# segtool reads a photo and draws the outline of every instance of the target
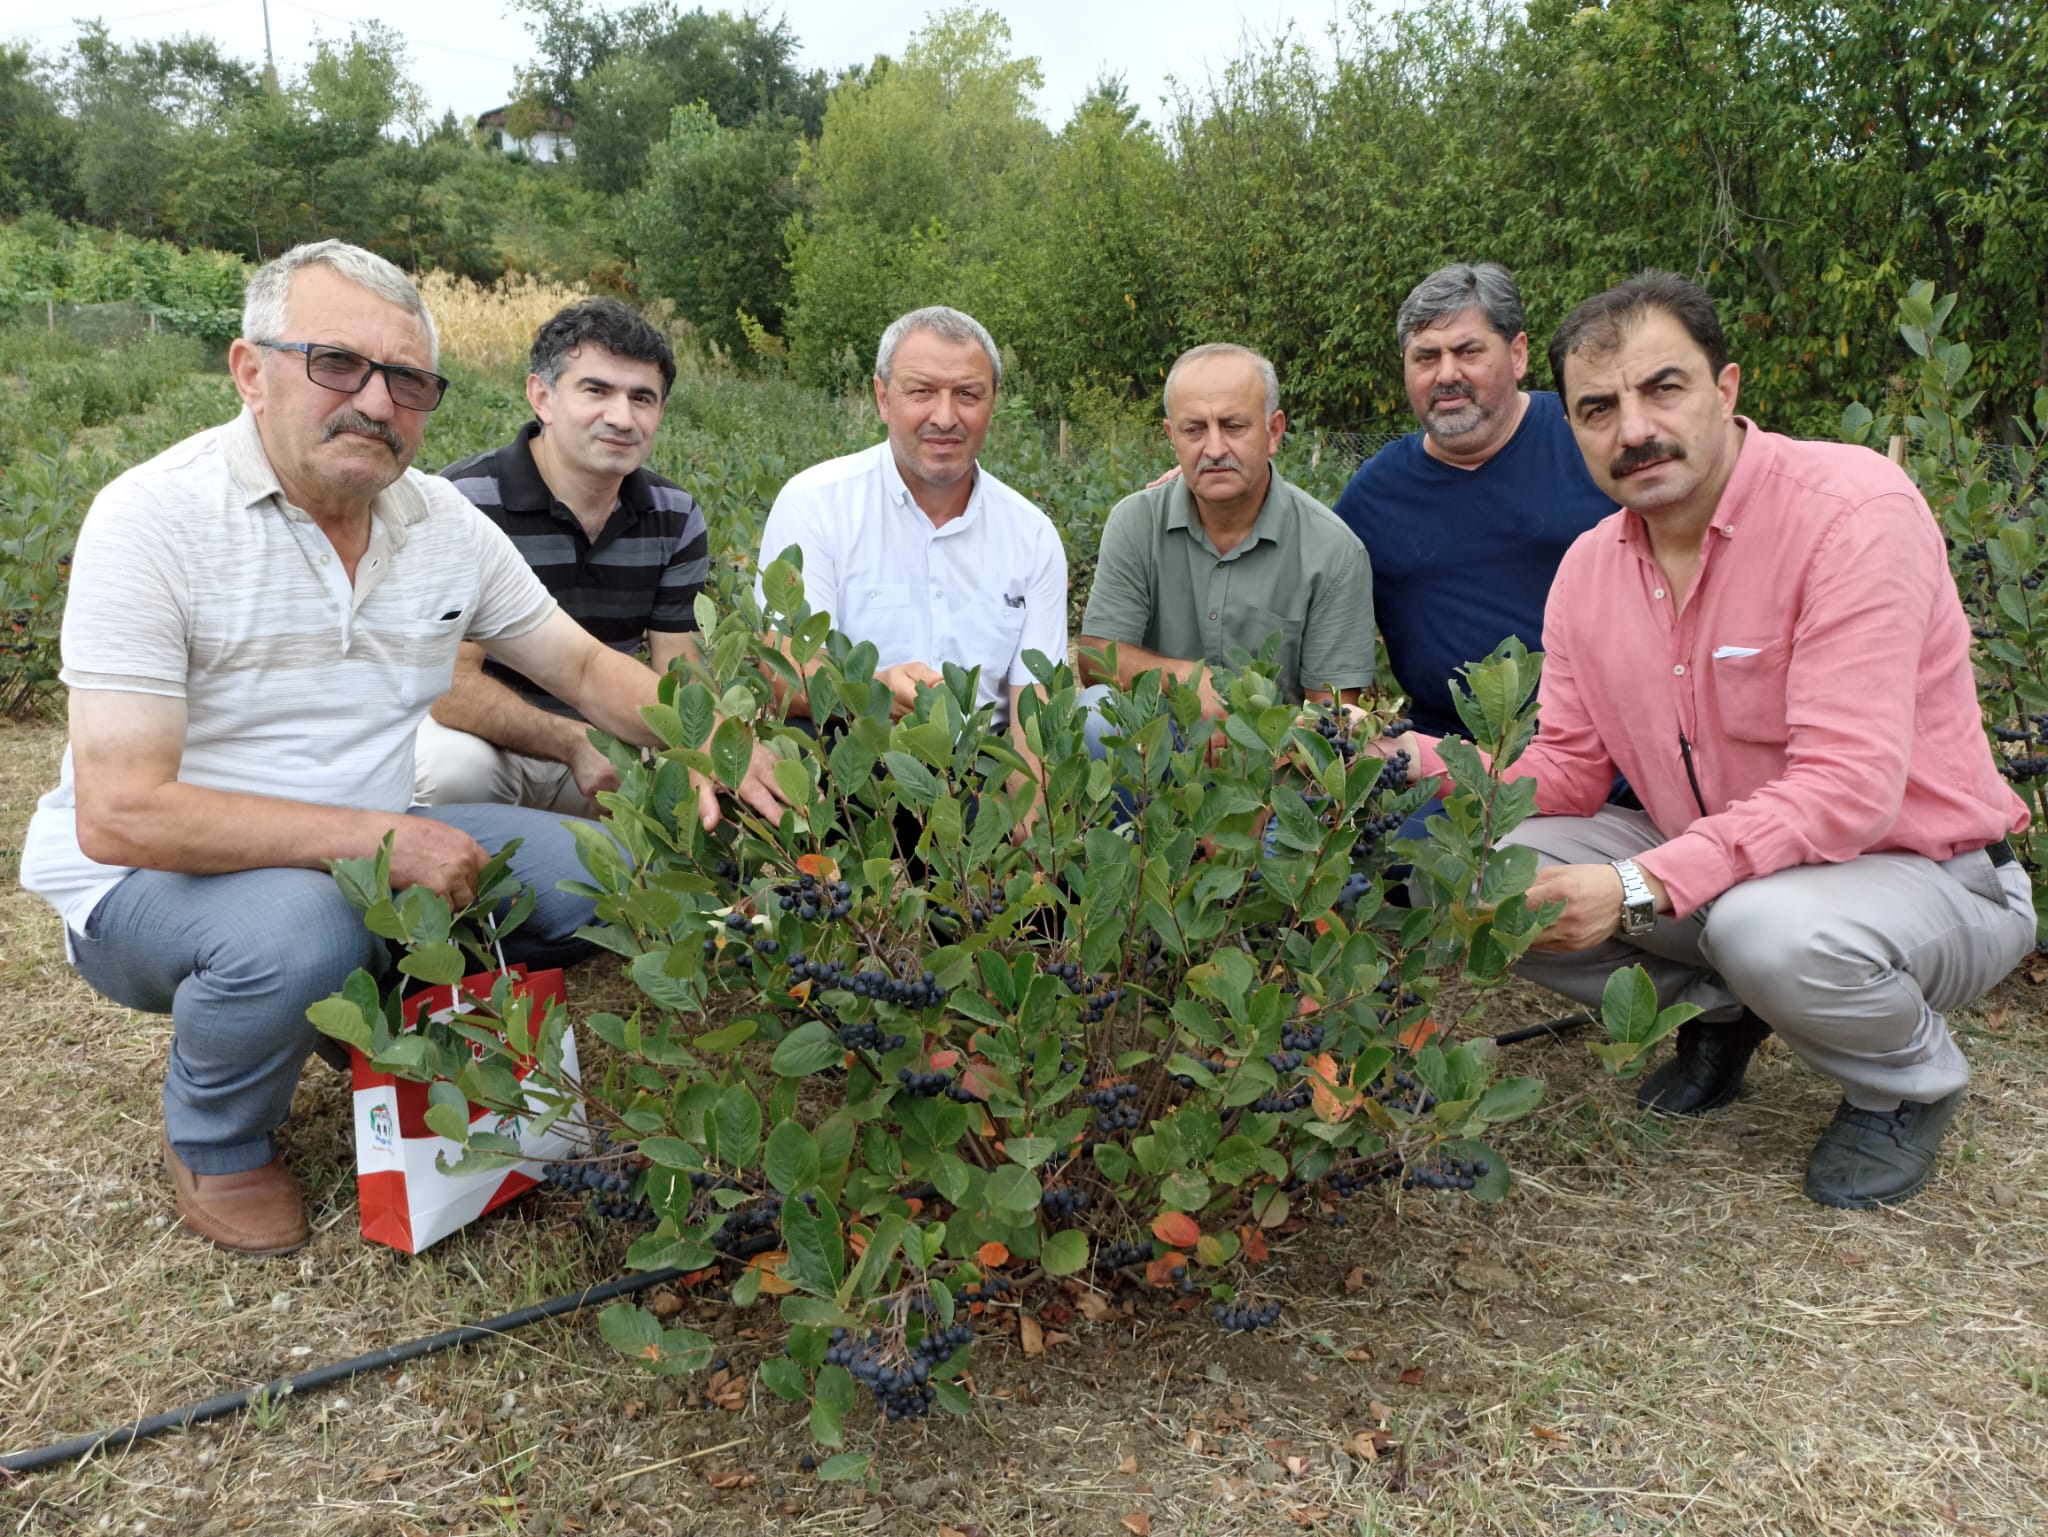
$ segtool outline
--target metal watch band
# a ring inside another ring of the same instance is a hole
[[[1656,916],[1655,901],[1636,863],[1630,859],[1610,861],[1620,876],[1623,888],[1622,921],[1623,932],[1632,935],[1645,933],[1654,927]]]

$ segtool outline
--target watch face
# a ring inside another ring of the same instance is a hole
[[[1654,905],[1649,903],[1639,904],[1630,903],[1623,907],[1623,931],[1633,936],[1650,932],[1654,928],[1656,915]]]

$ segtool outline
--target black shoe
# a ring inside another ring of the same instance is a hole
[[[1771,1033],[1769,1025],[1746,1010],[1734,1020],[1710,1024],[1695,1018],[1678,1027],[1675,1056],[1645,1078],[1637,1094],[1640,1108],[1673,1115],[1699,1115],[1726,1105],[1737,1096],[1748,1063],[1756,1047]]]
[[[1899,1203],[1919,1192],[1929,1180],[1941,1141],[1964,1095],[1961,1088],[1932,1103],[1904,1101],[1893,1111],[1860,1110],[1844,1100],[1816,1144],[1808,1164],[1804,1192],[1811,1201],[1833,1207],[1858,1210]]]

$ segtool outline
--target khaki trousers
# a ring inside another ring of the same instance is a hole
[[[416,740],[415,804],[431,807],[466,804],[516,805],[591,819],[600,818],[603,809],[582,794],[568,765],[507,751],[475,735],[442,726],[429,716],[422,722]]]
[[[1847,1101],[1861,1109],[1888,1110],[1904,1099],[1928,1103],[1967,1084],[1969,1065],[1949,1033],[1943,1013],[1980,998],[2012,969],[2034,944],[2035,918],[2028,875],[2018,863],[1996,866],[1981,849],[1941,862],[1903,853],[1871,853],[1841,864],[1797,866],[1734,887],[1683,921],[1661,916],[1652,932],[1569,953],[1529,953],[1517,967],[1518,974],[1596,1009],[1611,972],[1640,962],[1657,987],[1660,1003],[1693,1002],[1710,1022],[1732,1019],[1740,1006],[1763,1018],[1801,1060],[1840,1083]],[[1602,863],[1641,854],[1666,841],[1643,812],[1607,807],[1588,818],[1532,817],[1504,840],[1536,849],[1541,864]]]

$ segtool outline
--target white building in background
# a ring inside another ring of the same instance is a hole
[[[574,158],[573,119],[564,113],[551,109],[546,112],[546,126],[524,139],[515,137],[506,124],[510,104],[482,113],[476,121],[476,130],[480,139],[507,153],[522,153],[536,163],[549,163]]]

